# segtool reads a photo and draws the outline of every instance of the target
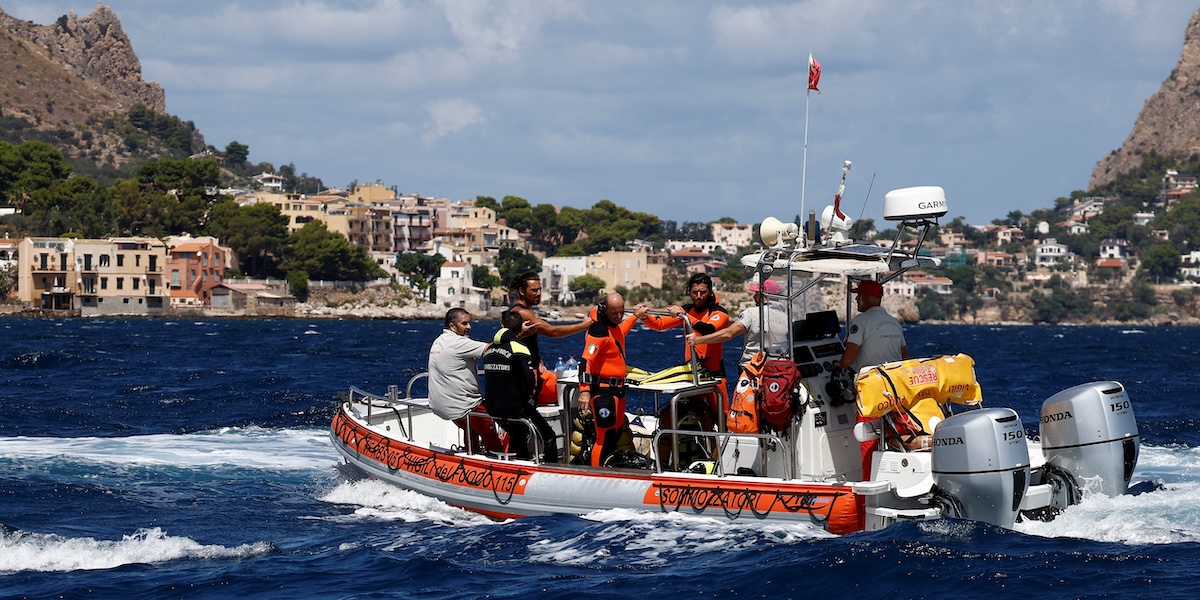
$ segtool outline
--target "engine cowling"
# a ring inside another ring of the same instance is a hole
[[[1103,381],[1079,385],[1059,392],[1044,401],[1041,411],[1041,443],[1046,462],[1074,476],[1080,486],[1095,489],[1093,485],[1084,483],[1083,479],[1100,478],[1100,491],[1111,497],[1124,494],[1128,488],[1140,449],[1140,435],[1128,395],[1123,385],[1114,381]]]
[[[1016,412],[1008,408],[988,408],[953,415],[938,425],[934,435],[931,464],[935,484],[940,492],[951,496],[959,516],[1010,528],[1014,525],[1021,502],[1028,488],[1030,476],[1030,461],[1022,423]]]

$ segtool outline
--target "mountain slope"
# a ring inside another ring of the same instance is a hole
[[[1142,161],[1142,155],[1153,151],[1161,155],[1179,155],[1186,156],[1200,152],[1200,10],[1189,21],[1179,62],[1157,92],[1146,101],[1129,135],[1120,148],[1102,158],[1095,167],[1088,188],[1095,189],[1138,167]]]
[[[58,146],[81,172],[109,171],[109,178],[120,168],[162,155],[181,155],[204,149],[203,137],[190,125],[171,118],[174,129],[185,129],[185,143],[168,145],[161,131],[148,131],[142,105],[158,116],[165,112],[165,95],[160,85],[142,79],[140,63],[114,12],[102,3],[89,15],[80,19],[73,12],[46,26],[12,18],[0,9],[0,80],[7,83],[0,88],[0,140],[14,143],[36,139]],[[136,108],[143,117],[131,123],[129,113]]]

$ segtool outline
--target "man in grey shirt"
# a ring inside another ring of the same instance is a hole
[[[471,315],[461,308],[452,308],[446,313],[443,331],[430,347],[428,363],[429,379],[429,404],[435,414],[456,424],[467,434],[468,450],[473,453],[478,452],[483,448],[496,452],[504,452],[506,443],[497,430],[492,420],[482,416],[467,416],[483,401],[477,373],[477,362],[489,345],[485,342],[473,340],[468,336],[471,330]]]

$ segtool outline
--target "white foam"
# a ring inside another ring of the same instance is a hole
[[[209,559],[242,558],[264,555],[276,550],[273,544],[262,542],[231,547],[201,544],[189,538],[166,535],[160,528],[139,530],[116,541],[65,537],[59,535],[0,530],[0,572],[36,571],[45,572],[59,572],[116,568],[128,564],[158,563],[183,559]]]
[[[439,500],[374,479],[365,479],[357,481],[340,483],[334,489],[318,499],[329,503],[357,506],[352,514],[331,518],[332,520],[345,521],[378,520],[383,521],[424,522],[430,521],[450,525],[483,525],[497,523],[485,516],[450,506]]]
[[[44,437],[0,438],[0,457],[18,460],[47,459],[62,459],[104,464],[152,466],[171,466],[183,468],[209,468],[221,466],[271,470],[325,470],[338,461],[325,429],[266,429],[255,427],[231,428],[180,435],[164,434],[107,438],[95,437],[62,438]]]
[[[1050,522],[1027,521],[1014,526],[1019,532],[1046,537],[1072,537],[1100,541],[1133,544],[1162,544],[1186,542],[1200,542],[1200,483],[1194,482],[1166,484],[1166,489],[1134,495],[1125,495],[1113,498],[1096,494],[1086,495],[1080,504],[1069,507]]]
[[[1139,453],[1137,467],[1132,478],[1134,482],[1157,479],[1169,482],[1197,481],[1197,465],[1200,465],[1200,448],[1196,448],[1181,446],[1153,446],[1142,444]]]
[[[544,563],[586,565],[605,561],[613,555],[611,548],[618,548],[622,563],[643,566],[659,566],[670,563],[674,557],[718,551],[722,552],[759,547],[763,542],[788,544],[811,539],[838,537],[813,524],[796,523],[792,524],[766,523],[755,520],[736,521],[677,513],[660,513],[629,509],[608,509],[588,513],[582,518],[604,524],[603,529],[562,540],[542,539],[530,544],[531,560]]]

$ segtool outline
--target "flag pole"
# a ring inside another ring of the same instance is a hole
[[[801,201],[799,219],[804,220],[805,210],[806,175],[809,123],[809,111],[811,92],[811,86],[806,86],[806,91],[805,114],[803,142],[802,163],[802,174]],[[809,68],[811,71],[812,55],[810,52],[808,62]]]
[[[802,173],[800,219],[805,219],[805,203],[807,158],[809,123],[809,112],[811,93],[814,90],[820,93],[818,88],[820,76],[820,64],[813,58],[811,51],[808,56],[808,74],[806,90],[805,116],[802,167]]]

